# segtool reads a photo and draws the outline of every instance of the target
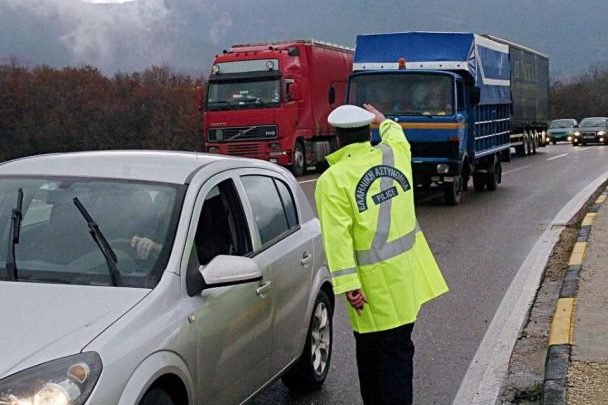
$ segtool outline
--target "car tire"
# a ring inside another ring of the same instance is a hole
[[[161,388],[152,388],[145,393],[143,397],[139,403],[139,405],[177,405],[172,396],[165,390]]]
[[[314,305],[303,353],[293,366],[281,377],[284,384],[288,389],[300,392],[310,392],[319,390],[325,381],[330,367],[331,356],[332,352],[333,326],[332,322],[333,312],[333,308],[329,298],[322,289],[318,294]]]

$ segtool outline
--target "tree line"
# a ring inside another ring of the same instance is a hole
[[[550,90],[550,114],[552,118],[572,118],[580,120],[586,117],[599,116],[608,116],[608,67],[600,65],[590,67],[584,74],[566,81],[554,80],[551,85]]]
[[[97,69],[89,66],[70,67],[59,70],[44,66],[30,69],[14,65],[0,66],[0,161],[42,153],[88,150],[115,149],[145,149],[196,150],[201,149],[201,115],[197,108],[195,87],[204,85],[203,79],[175,73],[167,66],[154,66],[144,71],[127,74],[119,73],[110,78],[106,77]]]
[[[196,86],[204,87],[204,79],[176,73],[166,66],[154,66],[142,72],[116,74],[109,79],[94,67],[86,66],[57,69],[43,66],[32,69],[13,64],[0,66],[0,161],[42,153],[85,150],[126,149],[202,150],[201,117],[196,100]],[[579,120],[587,116],[608,116],[608,68],[597,65],[578,77],[565,81],[554,80],[550,87],[551,118],[575,118]]]

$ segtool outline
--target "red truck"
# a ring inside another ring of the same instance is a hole
[[[324,157],[337,147],[335,132],[327,123],[327,116],[335,108],[344,103],[348,78],[352,70],[353,49],[312,40],[295,40],[269,43],[233,45],[230,49],[215,57],[209,78],[203,117],[205,148],[206,152],[257,158],[290,167],[295,175],[302,175],[308,167],[324,165]]]

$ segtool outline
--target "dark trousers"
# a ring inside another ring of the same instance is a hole
[[[413,389],[412,384],[414,347],[411,337],[414,324],[412,323],[385,331],[359,334],[355,331],[357,365],[358,369],[361,394],[365,405],[406,405],[412,403]]]

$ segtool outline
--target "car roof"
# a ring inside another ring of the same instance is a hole
[[[224,169],[248,166],[272,168],[274,166],[267,162],[222,155],[190,152],[156,151],[151,150],[139,151],[112,151],[77,152],[40,155],[18,159],[0,164],[0,176],[15,175],[48,176],[68,176],[110,178],[184,184],[188,183],[193,175],[203,167],[220,161],[228,164],[221,165]]]

